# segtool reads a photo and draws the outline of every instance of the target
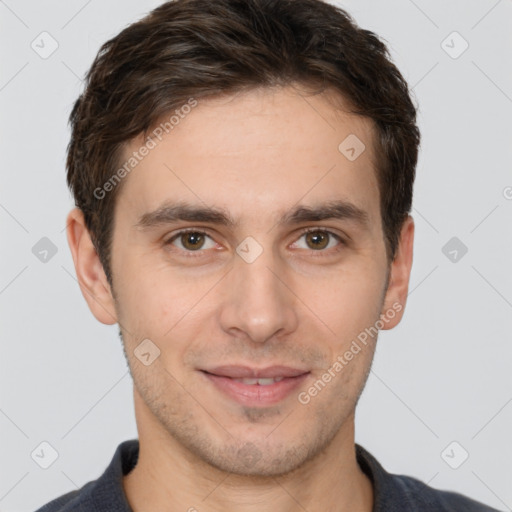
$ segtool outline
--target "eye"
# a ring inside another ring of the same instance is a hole
[[[328,230],[320,228],[308,228],[302,232],[298,240],[292,244],[293,248],[305,249],[311,253],[316,252],[319,256],[325,253],[330,253],[329,249],[335,249],[331,252],[336,252],[342,249],[345,245],[344,240],[338,235]],[[187,257],[201,256],[204,250],[215,248],[216,244],[214,240],[205,232],[194,228],[188,228],[180,231],[176,233],[163,244],[175,247],[185,253]],[[304,239],[305,244],[298,242],[302,239]]]
[[[336,247],[336,251],[341,249],[343,247],[344,243],[343,239],[338,235],[328,230],[317,228],[309,228],[304,231],[298,240],[304,239],[306,245],[302,245],[297,241],[293,245],[299,248],[317,252],[327,252],[327,250]]]
[[[167,245],[172,245],[187,252],[200,252],[201,249],[210,249],[215,247],[215,243],[208,234],[203,231],[200,231],[196,229],[189,229],[187,230],[181,230],[164,243]]]

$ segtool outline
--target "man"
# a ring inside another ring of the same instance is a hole
[[[414,222],[409,214],[420,138],[408,87],[377,36],[358,27],[345,12],[319,0],[177,0],[162,5],[104,45],[88,73],[86,87],[71,113],[72,136],[67,159],[68,181],[78,207],[69,212],[67,233],[81,290],[94,316],[105,325],[117,323],[134,383],[134,399],[139,439],[122,442],[101,478],[42,507],[40,511],[314,511],[485,511],[489,508],[457,493],[435,490],[413,478],[388,474],[372,455],[354,442],[354,411],[369,374],[379,329],[393,329],[404,313],[413,253]]]

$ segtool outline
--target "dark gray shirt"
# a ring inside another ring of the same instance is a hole
[[[362,447],[356,444],[357,462],[373,483],[374,495],[374,512],[496,512],[498,511],[457,493],[437,490],[412,477],[388,473],[372,455]],[[122,486],[122,478],[134,468],[138,459],[139,443],[137,439],[123,441],[117,448],[112,460],[102,475],[96,480],[86,483],[82,488],[63,495],[46,504],[35,512],[132,512]]]

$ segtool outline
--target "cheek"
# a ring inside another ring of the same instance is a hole
[[[164,319],[176,311],[175,305],[179,307],[180,303],[177,299],[179,295],[183,297],[180,285],[175,279],[167,279],[163,276],[161,267],[147,261],[147,258],[141,258],[132,253],[131,257],[118,258],[119,263],[116,269],[117,273],[114,279],[119,276],[116,284],[116,294],[123,307],[123,318],[136,329],[138,321],[142,324],[146,323],[153,326],[152,331],[156,332]]]
[[[330,330],[335,332],[337,337],[346,340],[347,336],[357,335],[360,330],[375,322],[379,317],[384,286],[384,276],[374,267],[354,271],[342,270],[338,272],[320,280],[307,281],[301,280],[299,295],[318,318],[323,321]]]

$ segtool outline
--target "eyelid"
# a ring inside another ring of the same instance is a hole
[[[316,227],[317,226],[313,227],[308,227],[301,229],[300,236],[301,236],[306,233],[312,232],[316,232],[318,231],[327,233],[333,236],[342,241],[344,241],[346,237],[333,230],[333,228],[324,227],[320,226]]]
[[[335,254],[342,249],[347,246],[348,242],[347,241],[348,237],[343,236],[334,231],[330,228],[319,226],[315,226],[313,227],[308,227],[301,229],[300,234],[297,238],[294,243],[295,243],[304,235],[311,232],[319,232],[326,233],[330,236],[335,238],[339,243],[333,248],[326,250],[322,250],[306,249],[309,255],[316,257],[327,257]]]
[[[293,243],[295,243],[305,234],[312,232],[322,232],[334,237],[339,243],[336,247],[329,250],[316,250],[312,249],[306,250],[310,253],[318,253],[319,256],[323,254],[330,254],[339,250],[339,246],[347,246],[347,238],[334,231],[330,228],[319,226],[309,226],[300,230],[299,234],[295,239]],[[205,228],[198,228],[190,227],[188,228],[184,228],[174,233],[164,242],[164,246],[172,245],[172,242],[184,233],[195,233],[207,236],[214,241],[213,236],[209,234]],[[176,248],[179,252],[186,253],[188,258],[189,257],[199,256],[207,250],[204,249],[199,249],[196,251],[187,251],[177,248]]]
[[[163,242],[163,246],[172,246],[172,242],[178,238],[183,234],[188,233],[195,233],[203,235],[209,237],[213,241],[214,241],[213,237],[203,228],[198,228],[190,227],[181,229],[173,234]],[[203,249],[199,249],[196,251],[187,251],[179,248],[175,248],[175,250],[181,253],[185,253],[187,257],[195,257],[200,256],[206,251]]]

